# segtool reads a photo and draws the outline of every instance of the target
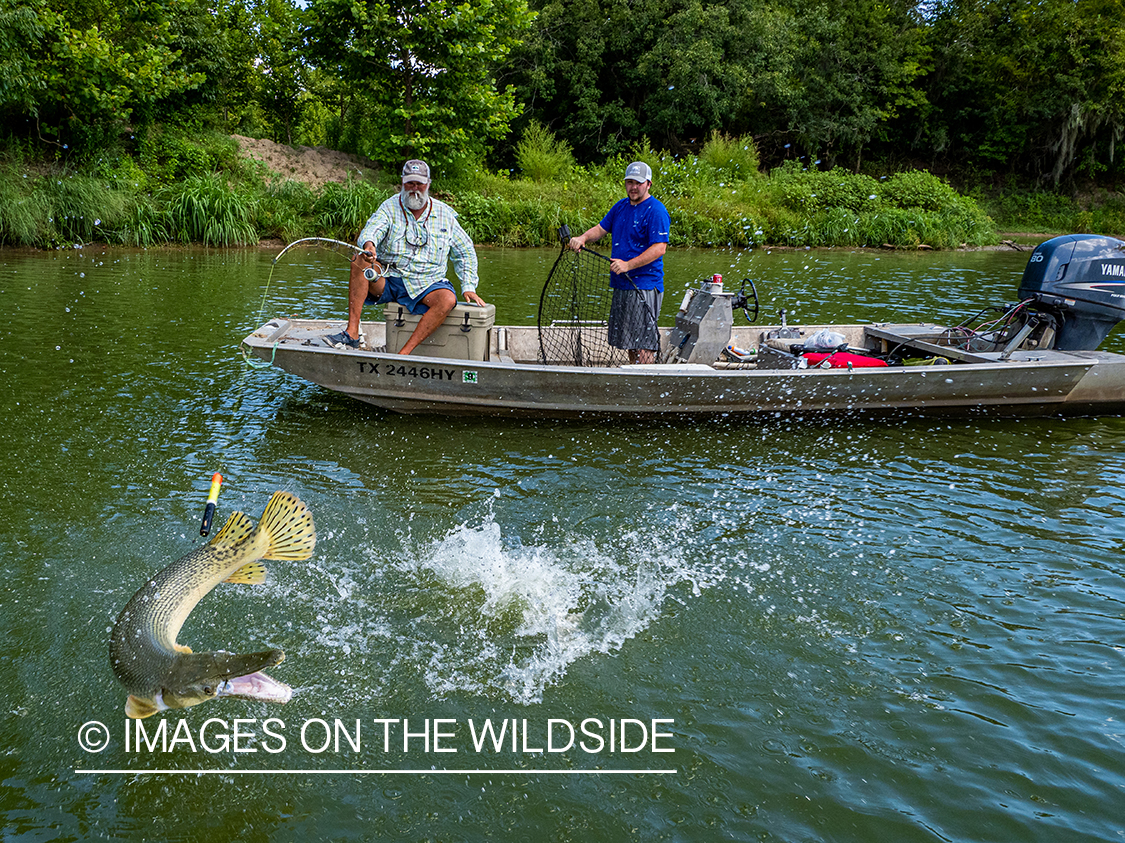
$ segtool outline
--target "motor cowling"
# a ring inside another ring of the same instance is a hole
[[[1058,350],[1095,350],[1117,324],[1125,318],[1125,241],[1106,236],[1073,234],[1053,238],[1039,245],[1034,251],[1024,271],[1019,290],[1020,301],[1030,300],[1032,309],[1054,316],[1058,326],[1054,346]]]

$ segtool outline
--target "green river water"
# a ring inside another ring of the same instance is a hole
[[[1125,565],[1125,422],[1121,418],[936,421],[531,422],[394,416],[241,360],[239,340],[273,315],[343,316],[346,265],[328,251],[290,251],[270,274],[274,250],[0,252],[0,484],[2,561],[0,815],[3,841],[113,840],[696,841],[1108,841],[1125,839]],[[257,519],[274,489],[291,490],[311,506],[319,532],[315,556],[306,562],[272,562],[265,586],[220,585],[194,611],[179,638],[197,651],[284,649],[288,659],[269,673],[296,689],[286,706],[228,700],[130,722],[107,656],[108,632],[123,605],[151,574],[194,548],[212,472],[226,476],[217,521],[239,508]],[[1026,253],[676,252],[667,257],[666,325],[688,282],[712,273],[757,279],[765,320],[784,307],[790,321],[956,320],[985,306],[1013,302]],[[482,292],[505,324],[530,324],[554,251],[481,250]],[[1125,351],[1120,330],[1103,347]]]

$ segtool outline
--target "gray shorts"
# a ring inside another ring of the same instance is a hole
[[[629,350],[644,350],[659,351],[659,337],[656,321],[659,316],[663,293],[656,290],[627,290],[613,289],[611,308],[608,326],[608,344],[614,347]]]

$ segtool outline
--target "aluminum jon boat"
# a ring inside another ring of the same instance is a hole
[[[756,311],[756,295],[727,291],[708,281],[686,295],[673,327],[660,329],[662,350],[656,363],[630,364],[605,342],[605,321],[574,310],[564,318],[546,318],[544,303],[590,298],[566,279],[578,277],[573,266],[545,286],[538,326],[495,326],[493,308],[459,304],[439,329],[409,357],[397,354],[418,320],[395,305],[387,305],[383,320],[362,323],[364,342],[358,350],[330,348],[321,338],[339,329],[340,321],[273,319],[243,340],[243,352],[313,383],[396,412],[555,418],[594,416],[623,417],[833,415],[916,415],[983,416],[1103,415],[1125,413],[1125,356],[1097,350],[1100,344],[1125,314],[1125,241],[1094,235],[1065,235],[1040,244],[1031,255],[1019,289],[1019,303],[973,327],[926,324],[791,325],[733,325],[736,310]]]

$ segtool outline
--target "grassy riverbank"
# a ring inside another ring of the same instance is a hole
[[[48,162],[11,148],[0,156],[0,245],[63,248],[95,241],[143,247],[174,243],[236,246],[271,239],[287,241],[314,234],[350,240],[398,180],[373,174],[317,188],[282,178],[240,155],[237,144],[227,136],[168,132],[139,144],[134,154],[110,154],[78,164],[61,160]],[[670,208],[673,246],[875,246],[951,248],[997,243],[997,230],[1125,232],[1125,201],[1107,195],[1094,210],[1052,194],[960,194],[941,178],[916,170],[875,176],[838,170],[821,171],[795,161],[763,174],[752,141],[714,136],[697,156],[675,158],[645,149],[633,153],[654,166],[654,193]],[[578,233],[596,222],[620,195],[624,158],[584,167],[575,165],[567,149],[544,132],[521,145],[519,170],[503,174],[481,168],[436,181],[436,194],[453,205],[476,242],[506,246],[541,246],[553,243],[561,223]]]

